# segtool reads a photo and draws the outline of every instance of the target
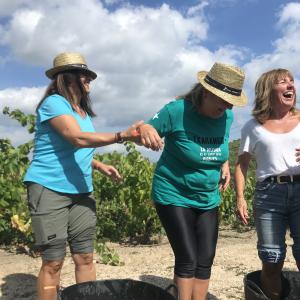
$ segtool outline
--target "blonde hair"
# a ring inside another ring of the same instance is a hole
[[[254,107],[252,111],[252,114],[257,121],[262,124],[271,117],[272,109],[272,104],[273,90],[275,83],[284,78],[288,77],[292,80],[294,79],[293,75],[287,69],[283,69],[279,68],[280,69],[274,69],[264,73],[260,76],[256,83],[255,88],[255,98]],[[295,101],[290,111],[295,113],[296,97]]]

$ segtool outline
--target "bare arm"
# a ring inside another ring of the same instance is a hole
[[[245,225],[248,224],[248,220],[249,218],[246,200],[245,201],[244,194],[245,184],[247,176],[247,173],[251,156],[249,153],[245,152],[243,154],[238,157],[238,162],[236,163],[234,176],[235,178],[235,185],[237,202],[236,204],[237,208],[237,212],[242,221]]]
[[[221,191],[226,191],[229,185],[231,176],[230,175],[230,169],[229,162],[228,160],[222,165],[221,172],[221,178],[220,182],[219,187]]]
[[[70,143],[79,148],[90,148],[99,147],[115,143],[117,142],[117,138],[115,133],[104,133],[86,132],[82,132],[79,125],[74,117],[67,115],[61,115],[56,117],[49,120],[50,125],[64,138],[70,142]],[[134,140],[138,134],[136,130],[138,126],[142,125],[144,121],[140,121],[135,123],[126,130],[121,132],[120,137],[125,140]]]

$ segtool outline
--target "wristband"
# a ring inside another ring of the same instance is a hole
[[[116,134],[115,132],[115,142],[118,143],[123,143],[124,142],[124,138],[121,137],[121,132],[117,132]]]

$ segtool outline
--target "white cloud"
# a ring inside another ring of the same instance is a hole
[[[0,115],[1,113],[0,122],[0,138],[9,138],[14,145],[19,145],[24,143],[28,141],[34,137],[28,133],[26,129],[21,126],[18,122],[12,119],[7,116],[2,115],[3,107],[9,107],[11,111],[15,109],[19,109],[23,112],[27,114],[33,114],[36,106],[42,96],[44,92],[44,88],[28,88],[24,87],[24,88],[13,89],[11,88],[0,90]]]
[[[274,44],[278,51],[283,52],[295,52],[300,53],[300,47],[299,43],[300,37],[300,3],[293,2],[295,3],[290,3],[285,6],[281,12],[279,16],[279,20],[277,26],[283,34],[282,38],[278,39]]]
[[[9,16],[9,22],[0,25],[0,43],[11,49],[14,59],[30,65],[42,66],[46,69],[50,67],[54,56],[61,51],[78,51],[84,54],[90,68],[97,72],[98,78],[92,85],[92,99],[98,117],[94,119],[96,130],[118,130],[139,119],[146,120],[175,96],[186,92],[196,81],[197,71],[209,69],[215,60],[238,65],[242,60],[247,62],[244,66],[247,76],[245,90],[252,100],[254,84],[260,74],[268,69],[282,67],[289,69],[300,79],[299,41],[300,3],[290,3],[282,7],[278,19],[278,27],[282,36],[273,42],[274,51],[252,58],[250,51],[234,45],[225,45],[213,52],[204,46],[208,35],[209,25],[205,15],[205,7],[222,2],[213,0],[199,1],[199,5],[190,8],[185,15],[165,4],[157,8],[130,5],[124,1],[116,1],[122,4],[111,12],[104,5],[113,4],[114,0],[99,1],[95,0],[73,0],[71,5],[69,0],[29,0],[27,1],[1,1],[0,10]],[[33,112],[36,102],[42,95],[44,88],[30,89],[25,87],[17,90],[7,89],[0,91],[0,106],[7,105],[20,108],[27,112]],[[236,119],[234,127],[239,128],[248,117],[251,107],[251,103],[246,108],[236,110]],[[229,0],[225,3],[233,4],[236,0]]]
[[[209,2],[207,1],[200,1],[200,3],[196,5],[189,8],[187,12],[188,15],[192,16],[196,14],[196,15],[200,13],[203,14],[203,11],[205,7],[209,5]]]
[[[0,124],[0,138],[9,138],[9,139],[15,147],[16,146],[23,144],[27,142],[32,139],[33,139],[33,135],[28,133],[26,129],[18,125],[17,121],[10,121],[7,116],[6,118],[2,120],[6,122],[0,122],[5,124]]]
[[[5,35],[0,38],[0,42],[11,48],[17,59],[28,64],[50,67],[54,55],[62,51],[79,51],[86,56],[89,67],[95,70],[98,74],[98,78],[92,85],[92,98],[94,99],[95,109],[99,117],[97,123],[102,126],[123,127],[139,119],[147,119],[164,104],[180,93],[186,92],[196,81],[196,72],[201,69],[208,69],[216,58],[230,62],[235,63],[242,51],[234,47],[221,49],[213,53],[200,45],[207,37],[208,24],[203,14],[204,2],[186,16],[164,4],[158,8],[124,5],[110,13],[100,2],[95,0],[74,0],[70,6],[68,1],[53,1],[47,0],[42,2],[36,1],[28,1],[26,9],[22,6],[14,12],[4,30]]]
[[[123,0],[104,0],[104,3],[107,5],[111,5],[123,2]]]
[[[296,78],[296,88],[300,89],[299,81],[300,77],[300,48],[299,44],[300,36],[300,3],[293,2],[281,7],[280,13],[278,15],[278,22],[276,26],[280,31],[282,36],[273,42],[273,51],[253,58],[243,66],[247,75],[246,80],[246,88],[250,101],[247,109],[251,112],[254,94],[254,87],[257,80],[261,74],[272,69],[279,68],[284,68],[290,70]],[[249,116],[249,112],[247,112],[237,115],[238,122],[242,125]]]
[[[279,21],[278,23],[283,25],[287,23],[299,23],[300,19],[300,6],[299,2],[291,2],[284,6],[283,9],[279,15]]]
[[[26,3],[27,0],[1,0],[0,3],[0,16],[7,16],[11,15],[14,11]]]
[[[0,90],[0,111],[2,111],[5,106],[7,106],[12,109],[19,109],[25,113],[34,113],[35,108],[42,96],[44,92],[44,88],[27,88],[23,87],[25,88],[12,89],[8,88],[9,89]]]

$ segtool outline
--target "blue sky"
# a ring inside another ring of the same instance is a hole
[[[234,110],[235,118],[230,139],[238,139],[241,126],[250,118],[254,84],[260,74],[272,68],[281,67],[290,69],[294,75],[298,88],[300,73],[300,1],[260,0],[187,0],[183,1],[93,0],[0,0],[0,109],[7,105],[13,108],[19,108],[27,113],[33,113],[35,106],[49,82],[43,72],[51,66],[53,57],[59,52],[68,51],[79,51],[86,57],[89,67],[97,72],[98,78],[92,85],[92,97],[98,117],[94,121],[97,131],[111,131],[120,130],[135,121],[142,119],[146,120],[175,96],[187,92],[196,81],[196,73],[200,70],[208,70],[215,61],[239,65],[246,71],[245,90],[249,97],[249,104],[244,108]],[[0,136],[9,138],[17,145],[29,139],[24,130],[2,115],[0,119]],[[107,151],[121,149],[119,145],[104,148]]]

